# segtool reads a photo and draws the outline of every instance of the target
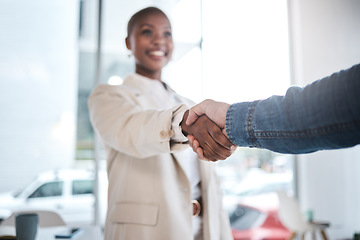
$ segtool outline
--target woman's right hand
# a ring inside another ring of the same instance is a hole
[[[189,141],[193,138],[192,144],[190,145],[197,154],[200,159],[205,160],[211,161],[224,160],[232,154],[234,150],[234,146],[223,132],[221,128],[205,115],[199,116],[197,120],[190,125],[185,124],[189,111],[186,111],[183,117],[183,121],[181,123],[182,130],[184,135],[188,136]]]

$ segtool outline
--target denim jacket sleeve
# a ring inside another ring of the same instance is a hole
[[[314,82],[303,88],[295,87],[290,87],[284,96],[273,96],[267,99],[250,102],[236,103],[231,105],[227,113],[225,126],[227,134],[232,142],[239,146],[263,148],[282,153],[296,153],[294,154],[307,153],[327,149],[334,149],[350,147],[360,143],[360,63],[346,70],[342,70],[320,80]]]

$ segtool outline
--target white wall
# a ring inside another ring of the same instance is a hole
[[[2,181],[0,181],[0,191],[13,190],[22,186],[34,178],[39,172],[57,167],[64,167],[72,165],[74,160],[75,133],[77,93],[77,60],[78,2],[70,0],[57,0],[53,1],[41,0],[28,1],[24,0],[3,0],[0,5],[0,110],[1,114],[0,123],[0,174]]]
[[[326,76],[332,73],[349,67],[360,62],[360,0],[289,0],[289,8],[292,54],[292,62],[293,84],[303,86],[308,83]],[[355,231],[360,231],[360,146],[348,149],[327,151],[298,156],[298,175],[299,197],[300,203],[303,209],[314,209],[315,219],[329,220],[332,224],[328,232],[330,239],[348,238],[352,236]]]

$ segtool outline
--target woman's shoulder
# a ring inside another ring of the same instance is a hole
[[[105,83],[101,83],[94,87],[92,94],[96,94],[106,92],[115,92],[122,91],[123,86],[121,85],[113,85]]]
[[[94,87],[92,94],[107,92],[109,93],[114,92],[112,93],[130,92],[134,92],[138,91],[138,90],[135,84],[135,87],[134,84],[130,84],[132,83],[133,75],[129,75],[124,79],[122,83],[117,84],[101,83]]]

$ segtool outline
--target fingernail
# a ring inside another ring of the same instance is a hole
[[[230,151],[233,152],[235,152],[237,148],[237,146],[233,145],[230,147]]]

